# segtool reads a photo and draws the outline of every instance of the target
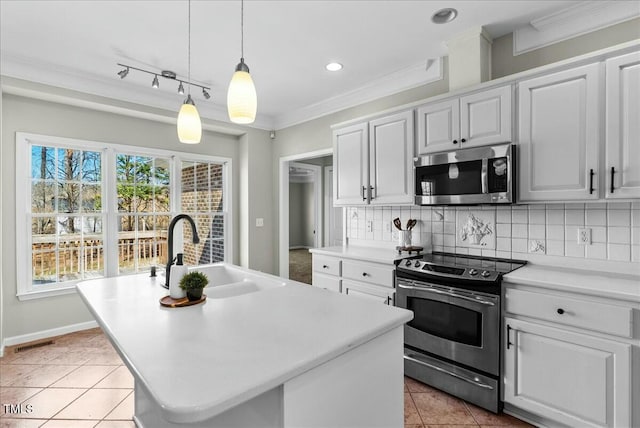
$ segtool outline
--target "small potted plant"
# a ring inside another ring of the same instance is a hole
[[[202,299],[203,289],[208,285],[208,277],[204,273],[197,271],[193,271],[188,273],[182,277],[179,283],[180,288],[186,291],[186,294],[189,301],[196,301]]]

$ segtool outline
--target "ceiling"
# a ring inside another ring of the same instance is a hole
[[[304,119],[295,114],[313,106],[320,107],[365,87],[373,88],[394,80],[406,70],[420,70],[428,81],[427,61],[447,54],[445,41],[475,26],[482,26],[494,38],[507,34],[530,21],[577,3],[570,1],[346,1],[292,1],[246,0],[245,5],[245,59],[250,69],[258,92],[258,117],[255,126],[266,129],[278,129]],[[88,0],[80,1],[2,1],[0,5],[1,74],[89,93],[177,111],[185,96],[177,95],[177,83],[161,78],[159,90],[151,89],[152,76],[133,71],[122,81],[117,75],[119,62],[155,71],[172,70],[185,80],[187,75],[187,1]],[[203,117],[226,121],[226,89],[240,56],[240,1],[195,1],[191,3],[192,17],[191,76],[193,81],[211,87],[211,100],[205,100],[197,87],[193,91],[194,99]],[[449,24],[437,25],[430,21],[431,14],[444,7],[456,7],[459,17]],[[344,70],[332,73],[323,68],[330,60],[344,63]]]

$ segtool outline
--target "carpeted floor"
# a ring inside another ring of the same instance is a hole
[[[312,284],[312,260],[311,253],[309,253],[308,249],[295,249],[289,251],[289,278],[301,282],[308,284]]]

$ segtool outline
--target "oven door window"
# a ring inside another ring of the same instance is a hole
[[[459,343],[479,347],[482,345],[482,313],[458,306],[450,303],[412,297],[407,297],[407,308],[413,311],[414,315],[414,319],[408,323],[409,326],[428,334]]]

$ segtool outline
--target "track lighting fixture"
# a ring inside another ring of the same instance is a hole
[[[184,84],[198,87],[202,89],[203,97],[208,100],[211,97],[208,91],[211,88],[191,82],[189,78],[185,80],[177,78],[177,74],[175,72],[168,70],[163,70],[159,72],[151,71],[120,63],[116,64],[124,68],[116,74],[123,80],[128,75],[130,70],[134,70],[149,74],[154,76],[152,83],[152,88],[159,88],[159,81],[158,76],[179,82],[177,93],[181,95],[185,94]]]

